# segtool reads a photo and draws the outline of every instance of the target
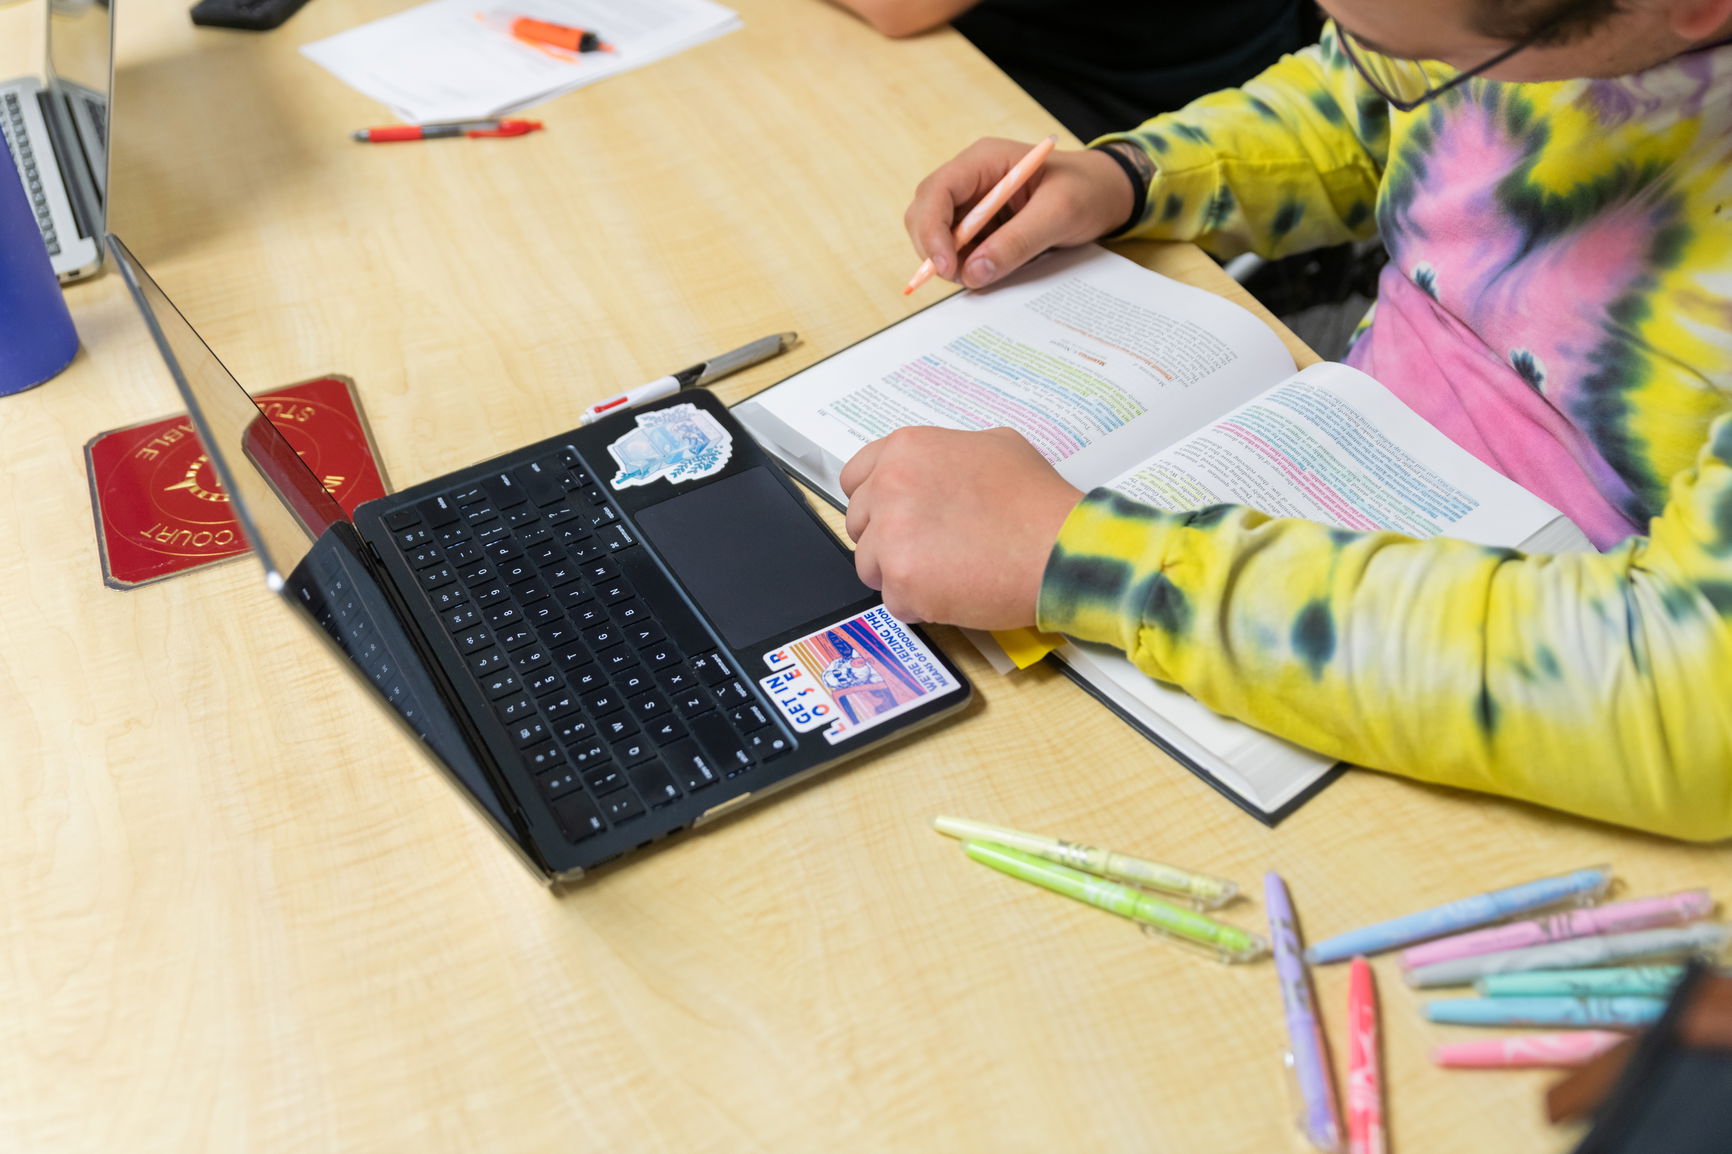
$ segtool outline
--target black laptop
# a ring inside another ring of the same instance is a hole
[[[525,859],[546,879],[568,881],[675,832],[701,824],[963,707],[972,692],[957,668],[918,631],[894,619],[855,573],[850,552],[815,515],[786,476],[707,390],[690,390],[361,505],[351,520],[117,237],[107,242],[183,397],[238,520],[265,568],[268,585],[328,637]]]

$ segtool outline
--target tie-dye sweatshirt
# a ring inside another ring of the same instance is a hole
[[[1732,838],[1732,151],[1732,46],[1702,50],[1625,78],[1524,85],[1477,80],[1412,113],[1393,113],[1340,54],[1331,29],[1320,44],[1283,60],[1241,89],[1218,93],[1117,137],[1143,148],[1158,170],[1131,236],[1196,240],[1221,256],[1248,249],[1275,256],[1380,234],[1390,254],[1374,316],[1348,356],[1468,450],[1572,516],[1604,553],[1546,556],[1381,533],[1348,532],[1228,505],[1175,515],[1100,490],[1067,519],[1048,563],[1038,608],[1041,627],[1119,646],[1150,676],[1177,683],[1214,709],[1353,764],[1513,797],[1686,839]]]

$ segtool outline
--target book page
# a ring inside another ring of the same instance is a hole
[[[735,406],[734,413],[758,439],[840,500],[835,477],[860,447],[900,427],[917,424],[975,431],[1004,426],[1016,429],[1073,484],[1090,489],[1294,372],[1293,360],[1274,333],[1251,313],[1210,293],[1186,286],[1093,245],[1048,255],[988,291],[960,293]]]
[[[1337,363],[1308,368],[1113,480],[1110,486],[1137,501],[1171,510],[1189,510],[1220,503],[1243,504],[1275,517],[1297,517],[1355,530],[1389,530],[1420,538],[1444,534],[1486,545],[1516,546],[1559,516],[1556,510],[1460,448],[1367,375]]]

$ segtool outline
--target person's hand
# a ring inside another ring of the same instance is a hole
[[[839,478],[850,500],[845,527],[856,544],[856,567],[863,582],[882,593],[886,607],[900,620],[941,622],[985,629],[1033,625],[1044,568],[1062,524],[1084,494],[1065,481],[1021,435],[1007,428],[970,432],[910,426],[867,445],[848,462]]]
[[[952,241],[953,226],[1031,149],[1031,144],[987,137],[976,142],[921,181],[903,220],[918,257],[932,259],[936,275],[976,289],[991,284],[1049,248],[1075,246],[1095,239],[1125,223],[1134,205],[1133,191],[1123,169],[1111,158],[1092,150],[1055,150],[968,250],[959,255]]]

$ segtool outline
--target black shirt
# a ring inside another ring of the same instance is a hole
[[[1282,55],[1316,39],[1315,7],[1307,0],[1217,0],[1213,3],[1183,3],[1172,0],[984,0],[955,20],[953,25],[1082,140],[1130,128],[1151,116],[1183,106],[1196,97],[1247,81]]]

